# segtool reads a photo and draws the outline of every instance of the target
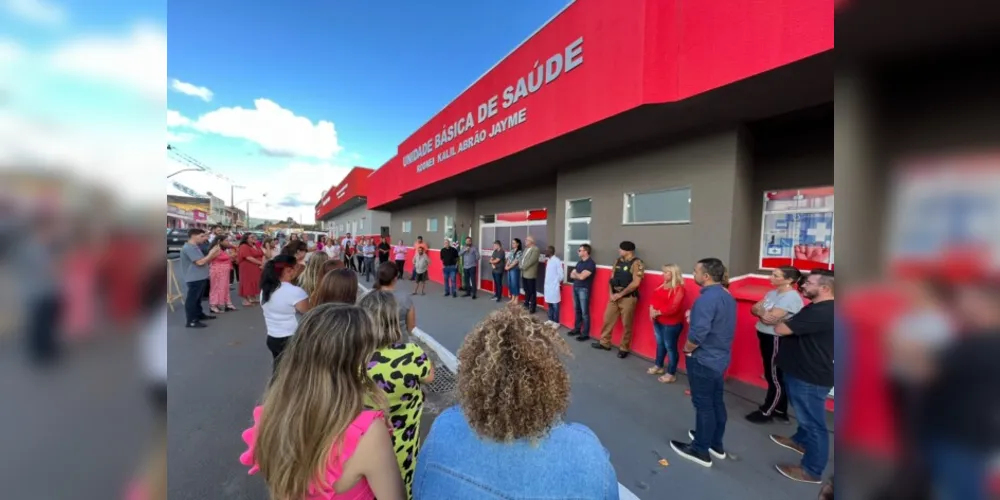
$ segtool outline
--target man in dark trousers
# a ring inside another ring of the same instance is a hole
[[[638,289],[644,276],[644,263],[635,256],[635,244],[630,241],[624,241],[620,243],[619,258],[615,263],[610,282],[611,297],[605,311],[601,340],[591,344],[594,349],[611,350],[612,332],[620,316],[623,328],[623,333],[619,348],[618,358],[625,358],[629,355],[633,331],[633,322],[638,296]],[[583,332],[576,338],[582,342],[589,338],[589,332]]]
[[[443,268],[443,273],[445,284],[445,292],[444,296],[448,296],[457,297],[457,291],[458,287],[457,278],[457,268],[459,257],[459,253],[457,249],[453,247],[449,239],[445,239],[444,244],[440,252],[440,257]]]
[[[465,292],[464,297],[471,297],[473,299],[477,299],[477,292],[478,284],[476,280],[480,255],[479,249],[474,246],[471,236],[465,239],[465,244],[461,252],[461,256],[463,265],[463,281]]]
[[[209,279],[209,269],[208,265],[218,254],[221,250],[221,246],[214,246],[206,256],[200,248],[209,237],[204,230],[195,228],[189,231],[189,240],[182,248],[180,256],[180,263],[182,279],[187,284],[187,293],[185,298],[186,328],[203,328],[207,326],[201,320],[215,319],[215,316],[211,316],[204,313],[201,303],[205,289],[208,285]]]
[[[683,351],[687,358],[686,365],[692,401],[696,414],[696,428],[687,434],[692,442],[670,441],[671,448],[682,457],[705,467],[712,467],[712,457],[722,460],[727,456],[723,443],[723,438],[727,422],[727,413],[723,398],[724,390],[724,374],[729,365],[736,324],[737,302],[723,285],[726,278],[726,269],[722,261],[716,258],[706,258],[696,263],[694,271],[694,280],[702,288],[690,311],[689,332]]]
[[[783,373],[790,403],[795,411],[799,428],[791,438],[774,434],[770,435],[771,440],[782,447],[795,451],[803,455],[800,465],[776,465],[778,472],[795,481],[819,484],[828,461],[829,449],[829,437],[826,421],[825,401],[834,385],[834,342],[835,321],[834,298],[834,276],[832,271],[819,270],[811,272],[802,288],[802,294],[812,302],[800,310],[797,315],[775,326],[775,332],[782,337],[781,346],[778,356],[778,367]]]

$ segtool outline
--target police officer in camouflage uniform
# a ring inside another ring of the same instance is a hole
[[[620,316],[624,332],[620,343],[618,357],[626,358],[630,352],[630,348],[633,332],[633,323],[638,296],[638,290],[644,275],[644,263],[635,256],[635,244],[630,241],[623,241],[620,245],[619,253],[620,257],[615,263],[610,282],[611,297],[605,311],[601,340],[591,344],[594,349],[611,350],[612,332]]]

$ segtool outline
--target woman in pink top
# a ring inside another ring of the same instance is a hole
[[[250,474],[260,472],[266,481],[271,498],[292,500],[406,500],[406,493],[392,444],[391,429],[382,411],[365,410],[366,394],[372,395],[376,407],[386,408],[386,396],[372,380],[364,375],[368,362],[377,349],[378,338],[370,316],[356,305],[324,304],[313,309],[303,317],[264,396],[263,404],[253,410],[254,426],[243,433],[243,439],[250,448],[240,456],[241,463],[250,467]]]
[[[221,250],[210,264],[210,291],[209,295],[210,311],[214,314],[219,314],[229,311],[237,311],[232,303],[230,287],[230,274],[232,270],[234,255],[234,251],[231,244],[226,236],[219,236],[213,242],[212,246],[219,246]]]
[[[397,270],[398,275],[397,279],[404,279],[404,271],[406,258],[406,254],[408,249],[404,244],[403,240],[399,240],[393,248],[393,255]]]

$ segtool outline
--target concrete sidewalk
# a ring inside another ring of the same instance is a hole
[[[567,336],[575,357],[567,361],[572,383],[572,399],[567,419],[585,424],[595,431],[610,452],[620,483],[644,500],[681,496],[700,498],[783,499],[796,500],[816,498],[820,486],[793,482],[780,475],[773,466],[779,463],[798,463],[799,456],[772,443],[768,436],[771,432],[790,436],[795,430],[795,423],[758,426],[744,421],[743,416],[752,411],[763,398],[763,390],[738,383],[727,384],[726,402],[729,413],[726,440],[727,451],[733,456],[707,469],[683,460],[669,448],[669,439],[687,441],[687,431],[694,425],[694,412],[689,397],[684,394],[687,384],[683,374],[675,384],[661,384],[645,372],[651,363],[635,356],[620,361],[612,352],[593,350],[588,342],[578,342]],[[419,332],[425,345],[435,349],[446,366],[476,323],[501,305],[491,300],[489,293],[480,291],[478,299],[445,297],[443,285],[431,282],[427,286],[427,295],[414,297]],[[397,289],[412,290],[414,282],[402,280]],[[833,474],[833,445],[831,436],[831,457],[826,475]],[[670,464],[665,467],[658,463],[661,458]],[[539,310],[538,317],[544,322],[544,311]],[[361,278],[361,286],[371,287]]]

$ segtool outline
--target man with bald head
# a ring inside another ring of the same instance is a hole
[[[519,265],[522,275],[522,280],[525,296],[525,300],[523,306],[532,314],[536,313],[537,303],[537,279],[538,265],[540,257],[540,252],[533,237],[529,235],[526,239],[526,247]]]

